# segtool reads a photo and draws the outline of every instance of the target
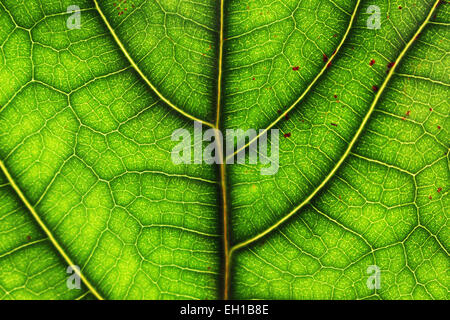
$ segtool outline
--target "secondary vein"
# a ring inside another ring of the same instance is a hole
[[[37,213],[34,207],[30,203],[14,180],[6,167],[0,159],[0,168],[6,177],[9,182],[11,186],[17,194],[23,203],[27,208],[35,220],[42,229],[47,236],[53,245],[69,266],[74,266],[76,265],[72,260],[66,253],[62,247],[56,239],[50,230],[43,221]],[[84,275],[83,273],[75,268],[74,270],[86,286],[96,298],[103,301],[103,298]]]
[[[432,17],[436,8],[439,4],[440,0],[437,0],[432,7],[427,17],[400,53],[393,67],[390,69],[388,74],[378,91],[368,111],[356,133],[342,156],[327,176],[317,188],[300,204],[285,216],[267,229],[253,237],[245,241],[239,243],[233,246],[230,251],[230,256],[237,250],[246,246],[262,238],[277,228],[291,217],[312,200],[312,199],[328,182],[334,175],[349,155],[353,147],[359,138],[370,118],[382,94],[386,88],[395,70],[408,50],[412,45],[417,37],[421,33]]]
[[[98,12],[115,41],[131,65],[150,88],[154,91],[156,95],[170,107],[191,120],[199,122],[209,127],[214,127],[214,125],[204,120],[198,118],[192,115],[181,109],[175,105],[170,101],[153,85],[130,55],[122,42],[117,35],[114,29],[109,22],[99,5],[97,0],[94,0],[95,5]]]
[[[350,21],[345,33],[336,49],[336,51],[330,58],[328,62],[324,65],[320,71],[313,80],[303,92],[295,102],[291,104],[291,106],[281,113],[277,119],[276,119],[268,126],[254,138],[242,147],[227,157],[227,161],[232,158],[239,153],[244,150],[252,144],[256,142],[259,138],[283,119],[284,119],[286,115],[300,103],[312,89],[317,82],[322,76],[325,72],[330,62],[331,64],[339,52],[348,36],[352,26],[353,26],[355,19],[361,0],[357,0],[353,13],[351,14]]]

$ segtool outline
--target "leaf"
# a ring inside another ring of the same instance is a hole
[[[448,227],[449,65],[450,40],[448,3],[435,1],[393,3],[381,1],[231,1],[193,0],[78,1],[82,20],[81,29],[67,29],[69,1],[30,0],[26,2],[0,1],[0,297],[4,299],[373,299],[449,299],[448,277],[450,236]],[[202,123],[204,128],[281,130],[279,172],[272,176],[260,175],[261,165],[174,165],[170,152],[177,143],[170,138],[175,129],[184,128],[194,135],[194,120]],[[69,291],[67,266],[80,266],[81,288]],[[367,28],[370,4],[381,8],[381,29]],[[373,265],[380,269],[380,289],[367,286]]]

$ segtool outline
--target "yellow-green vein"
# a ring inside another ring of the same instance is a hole
[[[30,203],[14,180],[6,167],[0,159],[0,168],[6,177],[10,184],[21,200],[27,208],[35,220],[45,233],[53,245],[69,266],[73,266],[76,265],[72,260],[66,253],[62,247],[58,242],[50,230],[43,221],[37,213],[34,207]],[[74,269],[74,270],[86,286],[92,293],[94,296],[100,300],[103,300],[103,298],[97,291],[90,282],[84,275],[80,270]]]
[[[291,217],[312,200],[312,199],[330,180],[341,166],[348,156],[356,142],[359,138],[372,114],[382,94],[386,88],[396,68],[417,37],[423,30],[431,18],[440,1],[441,0],[437,0],[432,7],[427,17],[400,53],[394,65],[390,70],[387,76],[378,91],[370,107],[361,124],[347,148],[339,160],[330,172],[317,188],[300,204],[281,219],[271,226],[255,236],[247,240],[233,246],[230,251],[230,258],[235,251],[248,245],[267,235],[277,228]]]
[[[277,123],[284,119],[289,112],[299,104],[312,89],[317,82],[325,72],[329,64],[333,62],[334,59],[339,52],[348,36],[355,19],[361,0],[357,0],[353,13],[351,14],[350,21],[345,33],[336,49],[336,51],[330,58],[313,80],[303,92],[295,102],[291,104],[292,105],[279,115],[279,117],[266,127],[263,131],[259,132],[257,136],[252,139],[246,144],[232,154],[227,157],[227,161],[252,144],[258,140],[260,136],[264,135],[269,130],[274,127]]]
[[[165,102],[168,106],[177,111],[177,112],[190,119],[201,123],[205,125],[210,127],[214,127],[214,125],[204,120],[198,118],[177,107],[170,101],[165,97],[162,94],[150,81],[147,77],[142,71],[130,55],[122,42],[117,35],[115,31],[104,14],[99,5],[97,0],[94,0],[95,5],[98,12],[115,41],[131,65],[136,71],[139,75],[161,100]]]

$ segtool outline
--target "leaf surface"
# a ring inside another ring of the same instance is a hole
[[[145,0],[127,1],[80,1],[82,29],[67,29],[69,1],[32,0],[25,2],[0,0],[0,297],[4,299],[347,299],[449,299],[449,170],[448,157],[450,36],[448,4],[432,1],[392,3],[388,1],[277,1]],[[172,132],[182,127],[194,135],[194,120],[202,123],[204,129],[280,129],[279,172],[273,176],[260,175],[261,165],[176,165],[171,161]],[[68,265],[79,265],[82,285],[80,290],[67,290]],[[368,7],[375,4],[381,9],[381,29],[367,29]],[[368,268],[373,264],[381,269],[381,288],[372,290],[367,286]]]

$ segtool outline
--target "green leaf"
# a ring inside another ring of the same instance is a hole
[[[448,299],[450,286],[449,177],[449,129],[450,44],[448,2],[404,0],[400,5],[387,1],[336,0],[240,1],[191,0],[76,1],[81,13],[81,29],[68,29],[72,0],[1,0],[0,11],[0,299],[406,299]],[[203,124],[203,129],[280,129],[279,171],[272,176],[260,175],[261,165],[240,164],[218,165],[174,165],[170,153],[178,142],[170,140],[173,132],[182,127],[194,135],[194,120]],[[69,289],[67,266],[80,266],[81,289]],[[380,7],[380,29],[366,27],[371,4]],[[367,284],[374,264],[380,271],[380,287],[371,289]]]

